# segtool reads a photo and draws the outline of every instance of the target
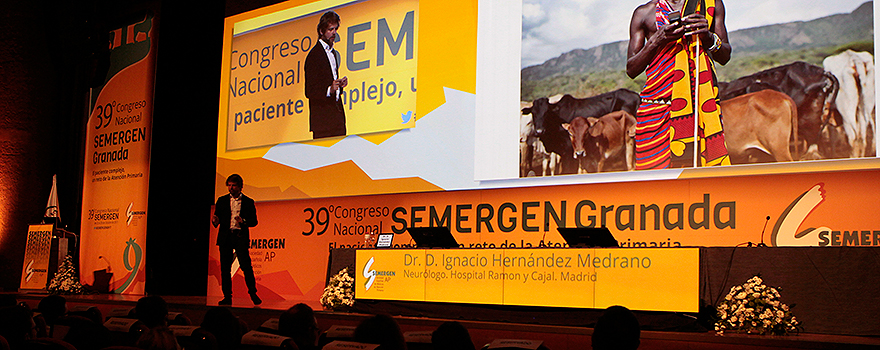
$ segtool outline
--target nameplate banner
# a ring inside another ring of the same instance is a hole
[[[380,346],[377,344],[372,344],[356,342],[346,341],[340,341],[336,340],[338,341],[333,341],[324,346],[321,350],[375,350]]]
[[[292,342],[291,338],[274,334],[252,330],[243,335],[241,342],[244,345],[252,345],[272,347],[281,347],[286,343]]]
[[[699,312],[699,248],[670,248],[636,249],[605,248],[601,249],[417,249],[357,250],[356,256],[355,297],[361,299],[414,301],[529,306],[588,308],[604,308],[615,305],[622,305],[634,310],[653,311]]]
[[[110,318],[104,323],[104,327],[105,327],[112,332],[129,332],[134,324],[139,321],[137,319],[123,318]]]

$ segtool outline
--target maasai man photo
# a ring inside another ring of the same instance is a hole
[[[718,91],[713,61],[723,65],[730,60],[731,52],[724,20],[725,10],[721,0],[688,0],[696,2],[686,7],[686,0],[653,0],[636,8],[631,21],[626,70],[629,77],[634,78],[646,71],[647,80],[642,93],[637,118],[635,160],[637,169],[656,169],[701,166],[730,165],[730,161],[725,143],[721,111],[717,103]],[[694,163],[694,132],[699,150],[698,162]]]

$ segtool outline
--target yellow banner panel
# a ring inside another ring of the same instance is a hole
[[[677,248],[675,249],[597,249],[588,264],[596,268],[596,293],[595,308],[604,308],[615,305],[622,305],[634,310],[657,311],[699,312],[699,248]]]
[[[363,272],[356,275],[356,298],[371,299],[554,307],[603,308],[613,305],[623,305],[635,310],[660,311],[697,312],[699,295],[699,248],[622,249],[442,249],[358,250],[356,254],[357,269]]]
[[[421,250],[361,250],[356,253],[355,288],[355,298],[361,299],[425,301],[425,288],[427,277],[424,264],[425,258],[425,252]]]
[[[507,277],[504,299],[505,304],[513,305],[594,308],[595,269],[583,263],[587,256],[593,253],[593,249],[508,249],[501,264]]]
[[[499,272],[498,263],[502,258],[504,250],[426,250],[425,259],[426,270],[429,275],[426,280],[425,301],[489,304],[502,304],[503,287],[505,282],[504,274]]]

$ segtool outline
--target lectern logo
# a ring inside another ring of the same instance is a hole
[[[34,270],[33,266],[35,262],[36,261],[32,260],[27,264],[25,271],[26,269],[26,281],[29,282],[33,276],[35,271]]]
[[[372,266],[375,261],[375,257],[371,257],[366,263],[362,272],[363,277],[366,279],[364,286],[367,291],[375,285],[378,285],[378,292],[382,292],[384,284],[389,282],[396,274],[396,272],[392,270],[376,270],[372,269]]]
[[[365,283],[365,290],[369,290],[372,286],[377,274],[376,270],[371,270],[372,265],[374,262],[374,257],[371,257],[367,262],[364,267],[363,272],[363,277],[367,279]]]

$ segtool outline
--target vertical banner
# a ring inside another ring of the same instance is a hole
[[[27,240],[22,273],[20,285],[20,289],[45,289],[48,279],[48,271],[52,238],[53,224],[46,225],[29,225]]]
[[[114,293],[144,294],[144,255],[149,179],[150,148],[156,57],[156,15],[152,12],[148,12],[136,21],[110,31],[110,64],[104,86],[91,89],[90,114],[87,129],[84,172],[80,262],[81,280],[83,284],[94,284],[94,271],[114,272],[109,285]]]

